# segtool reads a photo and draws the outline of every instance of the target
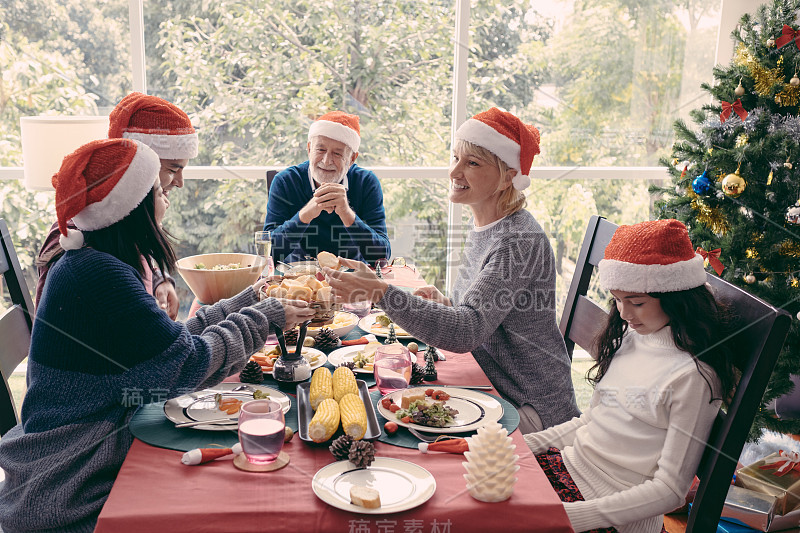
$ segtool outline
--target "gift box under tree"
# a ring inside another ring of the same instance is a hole
[[[800,454],[781,450],[740,469],[736,475],[736,485],[775,497],[777,501],[775,511],[778,515],[785,515],[799,507],[800,501]]]

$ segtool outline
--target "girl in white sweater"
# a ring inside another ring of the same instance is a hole
[[[708,289],[702,256],[696,255],[684,225],[676,220],[659,220],[621,227],[616,231],[599,266],[600,284],[613,295],[608,324],[597,339],[598,357],[591,380],[596,387],[589,406],[581,416],[541,432],[524,435],[527,442],[560,497],[574,529],[632,532],[662,532],[664,513],[681,506],[696,471],[721,401],[728,397],[734,380],[730,351],[720,343],[728,326],[724,310]]]

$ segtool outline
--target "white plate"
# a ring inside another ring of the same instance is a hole
[[[397,418],[395,414],[382,406],[381,400],[386,397],[391,397],[397,405],[401,405],[401,398],[404,390],[395,391],[386,395],[378,401],[376,406],[380,414],[388,420],[394,421],[400,426],[414,428],[427,433],[436,433],[440,434],[457,433],[472,431],[498,420],[503,416],[503,407],[494,397],[480,392],[455,387],[439,386],[426,386],[424,387],[412,387],[406,390],[419,389],[424,391],[428,389],[441,390],[450,395],[450,399],[446,401],[446,405],[458,411],[454,421],[446,427],[439,428],[412,423],[406,423]]]
[[[339,461],[325,466],[316,473],[312,481],[312,490],[323,501],[334,507],[359,514],[388,514],[412,509],[424,503],[432,497],[436,489],[436,482],[432,474],[425,469],[413,463],[393,458],[377,457],[367,469],[358,469],[348,461]],[[374,509],[368,509],[350,503],[349,489],[354,485],[365,486],[375,489],[380,493],[381,507]]]
[[[334,324],[310,327],[307,328],[307,336],[316,338],[322,328],[330,328],[338,337],[342,338],[352,331],[358,323],[358,316],[353,313],[342,311],[337,311],[334,318],[338,318],[345,315],[348,315],[348,321],[344,325],[336,327],[330,327]]]
[[[389,333],[389,328],[378,325],[373,329],[373,325],[376,323],[375,319],[378,315],[386,313],[380,312],[376,313],[372,313],[362,318],[358,323],[359,327],[367,333],[371,333],[379,337],[387,337]],[[397,339],[413,339],[414,337],[406,332],[404,335],[396,334]],[[395,326],[396,333],[399,328],[399,326]]]
[[[227,418],[231,421],[226,423],[205,424],[193,426],[193,429],[210,430],[235,430],[238,423],[238,413],[229,415],[223,411],[217,409],[214,399],[215,392],[228,391],[243,384],[234,382],[221,383],[211,388],[183,395],[166,401],[164,405],[165,416],[173,422],[177,423]],[[281,404],[284,414],[289,411],[291,404],[291,398],[280,391],[264,386],[251,384],[249,386],[268,394],[270,399]],[[235,398],[244,402],[253,400],[253,393],[248,391],[238,391],[234,392],[221,392],[224,398]]]
[[[335,367],[337,367],[343,363],[348,362],[352,362],[355,356],[367,345],[362,344],[360,345],[346,346],[332,351],[328,356],[328,361]],[[353,370],[354,373],[364,373],[372,375],[374,370],[369,369],[354,367]]]

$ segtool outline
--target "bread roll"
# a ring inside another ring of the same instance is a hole
[[[290,286],[287,290],[287,298],[292,299],[303,300],[307,302],[312,301],[313,293],[311,289],[305,286]]]
[[[333,289],[329,286],[325,286],[318,289],[315,294],[315,301],[322,301],[329,302],[332,298],[331,290]]]
[[[381,507],[380,494],[377,490],[368,487],[358,486],[352,486],[350,489],[350,493],[351,503],[366,508],[373,509]]]
[[[321,268],[327,267],[336,270],[338,270],[340,266],[338,257],[331,253],[326,251],[323,251],[318,254],[317,260]]]

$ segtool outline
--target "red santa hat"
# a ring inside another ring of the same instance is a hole
[[[60,233],[60,244],[66,250],[80,248],[83,244],[83,235],[80,230],[91,231],[108,227],[124,218],[139,205],[154,186],[160,167],[160,161],[156,153],[143,143],[128,139],[106,139],[89,142],[64,158],[60,170],[52,177],[52,184],[55,189],[56,210]],[[70,218],[79,230],[68,230],[67,223]]]
[[[512,114],[493,107],[487,111],[477,114],[463,123],[457,130],[455,136],[457,140],[463,140],[484,148],[490,151],[511,168],[519,171],[513,178],[512,183],[515,189],[522,190],[528,187],[531,181],[529,175],[534,156],[540,153],[539,145],[540,141],[539,131],[534,126],[525,124],[518,118]]]
[[[176,106],[158,97],[133,92],[121,100],[109,115],[109,138],[128,138],[138,140],[149,146],[162,159],[190,159],[198,155],[198,137],[187,114]]]
[[[354,153],[358,153],[361,138],[360,135],[359,116],[348,114],[341,111],[333,111],[323,115],[313,122],[309,129],[308,136],[309,143],[314,136],[324,136],[343,143],[349,147]]]
[[[707,281],[703,257],[695,253],[686,228],[681,222],[673,219],[668,219],[619,226],[605,250],[604,257],[599,263],[599,277],[601,285],[607,290],[618,290],[637,293],[649,293],[672,292],[686,290],[703,285]]]

